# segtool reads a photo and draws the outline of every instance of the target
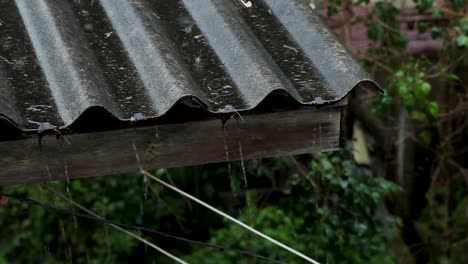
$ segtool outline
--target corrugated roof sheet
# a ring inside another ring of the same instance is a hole
[[[11,0],[0,0],[0,126],[8,123],[22,129],[37,129],[37,123],[48,122],[56,126],[66,127],[73,123],[89,109],[102,108],[121,120],[127,120],[139,112],[145,117],[159,117],[179,103],[205,109],[212,113],[222,113],[252,109],[273,91],[284,91],[298,102],[304,104],[322,104],[339,100],[360,82],[369,80],[368,75],[335,39],[304,0],[256,0],[250,8],[244,7],[240,0]]]

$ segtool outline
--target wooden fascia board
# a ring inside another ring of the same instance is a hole
[[[225,124],[223,133],[221,120],[217,119],[140,128],[94,133],[69,135],[61,144],[55,136],[44,136],[39,147],[37,137],[5,142],[0,142],[0,185],[8,185],[78,178],[84,177],[117,174],[139,170],[138,157],[142,168],[149,170],[154,169],[187,166],[226,161],[226,148],[230,160],[240,160],[240,144],[244,160],[336,150],[339,146],[341,110],[346,104],[346,99],[337,104],[319,108],[307,106],[270,113],[245,115],[242,120],[231,119]]]

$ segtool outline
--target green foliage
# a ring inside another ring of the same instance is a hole
[[[7,205],[0,206],[0,224],[2,228],[0,232],[0,263],[8,263],[12,261],[19,263],[80,263],[126,263],[134,259],[143,248],[139,242],[107,225],[51,212],[39,207],[28,205],[10,198]],[[184,200],[174,197],[167,197],[167,203],[172,198],[170,207],[162,206],[150,191],[148,200],[144,198],[145,187],[141,175],[133,174],[127,174],[119,176],[90,178],[70,181],[69,189],[73,199],[103,217],[115,221],[131,224],[141,224],[153,227],[160,230],[170,229],[177,230],[178,226],[174,214],[182,215],[186,212]],[[1,187],[0,192],[18,195],[32,198],[44,203],[71,210],[74,209],[70,204],[37,185],[31,185]],[[67,196],[67,182],[51,182],[50,186]],[[164,258],[155,253],[146,257],[150,260],[155,260],[159,257]]]
[[[454,0],[450,1],[451,3],[451,5],[454,11],[460,11],[464,8],[466,8],[467,2],[466,0]]]
[[[466,239],[468,236],[468,202],[468,193],[465,186],[455,186],[451,187],[446,183],[440,183],[434,182],[432,188],[430,188],[426,195],[428,205],[423,212],[421,219],[417,222],[420,229],[425,236],[426,240],[429,241],[433,249],[433,259],[439,260],[439,263],[464,263],[468,262],[468,256],[466,253]],[[446,259],[446,252],[452,252],[451,259]],[[449,201],[453,203],[447,206]]]
[[[348,148],[334,153],[316,154],[301,174],[295,166],[296,160],[286,158],[249,161],[245,164],[248,176],[262,183],[260,187],[270,184],[272,189],[281,189],[268,199],[257,192],[244,190],[242,168],[238,162],[231,162],[231,170],[225,164],[204,166],[198,168],[160,169],[153,173],[174,182],[177,186],[228,212],[265,233],[324,263],[397,263],[397,252],[392,250],[392,243],[397,241],[397,228],[401,225],[398,219],[386,213],[383,198],[400,190],[396,185],[371,173],[369,169],[355,164]],[[380,1],[373,5],[374,10],[366,17],[354,17],[351,23],[365,21],[368,26],[367,35],[371,43],[366,55],[369,68],[384,69],[390,76],[383,86],[387,91],[380,95],[372,111],[385,121],[391,119],[399,109],[404,108],[415,124],[428,123],[439,117],[439,104],[431,98],[431,77],[459,84],[462,80],[449,65],[466,57],[468,44],[468,19],[466,15],[466,0],[451,0],[449,12],[457,12],[448,24],[419,21],[417,25],[420,32],[430,32],[433,38],[443,38],[445,60],[431,61],[422,57],[406,59],[407,40],[400,30],[400,24],[396,19],[401,13],[394,1]],[[167,189],[144,181],[142,175],[128,174],[119,176],[103,177],[71,181],[69,189],[73,199],[106,218],[129,224],[139,224],[170,233],[205,241],[236,247],[290,263],[303,263],[299,259],[274,245],[212,215]],[[146,249],[143,245],[103,224],[72,218],[11,200],[5,205],[0,205],[0,263],[127,263],[141,258],[143,263],[172,263],[165,257]],[[452,175],[440,175],[438,181],[434,180],[426,196],[428,204],[417,221],[418,228],[431,246],[432,259],[441,263],[468,263],[465,251],[468,221],[468,201],[465,183]],[[192,247],[169,240],[142,234],[148,239],[192,263],[255,263],[254,259],[231,252],[208,248]],[[19,194],[61,207],[71,209],[71,205],[56,197],[36,185],[25,185],[13,187],[0,187],[1,192]],[[419,13],[431,14],[436,18],[446,17],[446,12],[433,7],[434,0],[416,0]],[[351,1],[332,0],[327,2],[328,16],[342,11]],[[431,129],[418,130],[417,137],[428,145],[435,137]],[[52,182],[50,186],[66,194],[68,185],[63,182]],[[221,194],[244,191],[246,195],[236,198]],[[324,6],[317,1],[306,0],[316,7]],[[370,0],[357,0],[357,4],[368,5]],[[243,204],[241,198],[247,198]]]
[[[468,46],[468,17],[464,17],[457,20],[455,30],[457,36],[456,37],[457,46],[461,48],[467,48]]]
[[[409,62],[401,65],[400,67],[390,79],[388,88],[384,94],[380,95],[380,99],[373,109],[373,113],[382,115],[387,114],[392,111],[397,106],[402,106],[410,115],[413,120],[418,121],[425,122],[432,118],[438,117],[439,111],[438,103],[429,99],[428,95],[431,89],[431,85],[427,79],[426,75],[427,69],[423,66],[421,60],[410,60]]]
[[[391,2],[387,1],[383,1],[381,2],[377,2],[374,7],[375,10],[369,16],[370,21],[368,27],[367,36],[371,41],[380,43],[380,47],[371,47],[377,50],[377,52],[387,52],[390,47],[399,51],[403,51],[406,47],[407,43],[407,39],[403,36],[399,30],[400,25],[397,19],[399,11]]]
[[[405,173],[403,182],[414,182],[405,186],[411,195],[404,199],[395,207],[402,208],[409,206],[413,219],[405,220],[409,222],[414,221],[418,224],[414,232],[424,238],[416,245],[407,244],[407,248],[422,247],[419,253],[427,250],[431,263],[466,263],[468,258],[462,247],[466,247],[466,228],[468,220],[466,198],[468,194],[465,181],[457,175],[463,174],[465,155],[458,150],[466,141],[466,114],[456,109],[464,107],[467,89],[464,74],[466,70],[468,39],[467,0],[438,1],[430,0],[415,0],[417,11],[425,16],[432,14],[433,18],[418,20],[413,23],[420,33],[424,32],[431,33],[433,39],[438,39],[443,46],[441,53],[429,52],[408,58],[407,49],[400,49],[400,44],[391,41],[390,35],[400,35],[400,24],[395,22],[388,14],[396,17],[400,12],[393,1],[386,1],[381,5],[376,5],[373,14],[369,17],[368,36],[371,41],[370,49],[366,55],[366,66],[375,72],[384,72],[388,78],[381,84],[386,91],[378,96],[371,111],[389,129],[397,130],[404,128],[406,136],[409,140],[395,144],[395,150],[405,144],[406,149],[416,149],[416,154],[408,153],[412,167]],[[408,113],[407,126],[402,126],[399,121],[400,113]],[[402,165],[396,160],[392,160],[396,167]],[[428,190],[419,182],[430,184]],[[396,169],[386,173],[395,175]],[[416,252],[412,256],[417,259]]]
[[[424,14],[424,13],[432,8],[434,1],[435,0],[414,0],[412,1],[416,2],[416,7],[418,11],[420,14]]]
[[[8,245],[9,249],[0,251],[0,259],[15,260],[20,263],[33,263],[42,259],[46,263],[62,263],[72,258],[78,263],[87,263],[86,255],[91,256],[95,259],[109,263],[117,263],[119,256],[129,254],[135,247],[137,243],[126,236],[102,225],[88,226],[89,222],[78,222],[76,227],[74,220],[67,216],[57,215],[38,207],[29,206],[10,199],[8,204],[0,207],[0,223],[3,227],[1,231],[2,244]],[[104,216],[113,215],[125,206],[131,207],[133,204],[126,204],[120,199],[113,204],[108,197],[98,197],[102,194],[105,180],[111,186],[110,190],[116,195],[120,193],[124,195],[130,195],[122,190],[124,186],[119,186],[116,179],[108,178],[95,179],[94,184],[87,184],[82,181],[72,181],[70,188],[77,200],[92,210]],[[55,197],[38,186],[34,185],[2,188],[2,192],[13,192],[18,195],[23,195],[27,197],[38,197],[41,202],[50,203],[52,200],[57,207],[70,208],[69,204]],[[66,194],[64,183],[54,182],[50,185]],[[129,214],[120,216],[128,219]],[[73,256],[76,252],[81,256]]]
[[[255,221],[255,228],[278,240],[292,245],[296,249],[324,263],[387,263],[395,263],[395,255],[385,247],[388,241],[395,237],[398,223],[397,219],[384,213],[381,206],[383,197],[399,190],[397,186],[383,178],[374,176],[367,168],[358,166],[353,160],[349,150],[345,149],[335,153],[321,153],[316,155],[314,160],[310,164],[309,171],[304,175],[292,174],[282,192],[282,196],[278,204],[259,209]],[[226,228],[213,230],[210,242],[230,245],[254,252],[289,263],[302,263],[300,259],[264,240],[250,235],[236,225],[226,223]],[[189,262],[198,263],[255,263],[252,259],[232,253],[217,251],[210,249],[200,249],[186,258]],[[245,222],[249,221],[248,214],[244,211],[239,218]]]
[[[327,12],[328,16],[331,16],[337,13],[338,13],[338,8],[342,5],[344,1],[340,0],[330,0],[329,2],[328,0],[328,5]]]

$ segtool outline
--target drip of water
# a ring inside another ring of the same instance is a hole
[[[86,259],[88,264],[91,263],[88,251],[86,248]]]
[[[144,196],[145,200],[147,200],[148,192],[148,181],[147,176],[144,176],[143,180],[144,182]]]
[[[148,247],[147,249],[147,245],[148,244],[144,243],[145,252],[147,253]],[[140,238],[142,236],[142,232],[140,230],[139,234]]]
[[[240,128],[238,123],[238,130],[239,136],[238,143],[240,158],[240,160],[242,172],[244,184],[244,190],[248,212],[249,217],[250,219],[252,227],[253,226],[255,222],[253,211],[253,207],[252,203],[251,198],[248,192],[248,183],[246,174],[246,170],[244,160],[242,148],[242,145],[240,141]]]
[[[64,228],[64,226],[61,220],[60,222],[60,226],[61,232],[63,236],[64,241],[66,241],[66,234]]]
[[[68,254],[70,261],[70,263],[73,263],[72,250],[70,244],[68,243],[67,247],[68,251],[67,249],[68,253]]]
[[[65,250],[66,252],[66,254],[69,258],[69,263],[72,263],[72,253],[70,245],[67,240],[66,234],[63,223],[62,221],[59,221],[60,229],[63,237],[63,241],[66,243],[67,247]]]
[[[144,191],[144,197],[146,201],[148,194],[148,182],[147,175],[146,177],[143,173],[143,168],[142,166],[140,157],[137,150],[136,143],[136,130],[135,132],[135,136],[134,136],[132,144],[135,155],[136,160],[139,170],[139,172],[143,175]]]
[[[140,218],[142,219],[144,214],[143,205],[143,203],[140,203]]]
[[[52,181],[52,176],[50,170],[49,164],[47,162],[46,165],[46,172],[47,170],[49,180]]]
[[[140,173],[143,173],[143,169],[141,164],[141,160],[139,155],[137,149],[135,141],[135,139],[134,139],[132,144],[135,155],[136,160]]]
[[[70,189],[70,176],[69,178],[68,164],[66,160],[64,163],[65,175],[67,184],[66,187],[66,191],[69,199],[72,200],[72,195]],[[78,227],[77,220],[76,216],[74,214],[74,206],[71,204],[70,203],[73,214],[74,227],[76,228]]]
[[[155,137],[158,138],[159,138],[159,129],[157,125],[155,127]]]
[[[228,164],[228,166],[230,166],[229,159],[230,161],[229,156],[228,149],[225,135],[224,130],[224,128],[222,129],[223,139],[225,151],[225,155],[226,161]],[[230,172],[230,167],[229,170]]]
[[[228,173],[230,177],[231,192],[232,190],[234,204],[236,203],[237,199],[237,195],[238,189],[236,186],[236,180],[234,175],[232,172],[228,150],[225,133],[224,132],[224,125],[223,123],[222,132],[224,145],[225,151],[225,155],[228,168]]]
[[[43,164],[45,164],[45,167],[49,181],[52,181],[52,177],[49,165],[47,155],[46,157],[46,153],[44,153],[41,143],[41,140],[39,136],[39,143],[40,157],[42,161]]]
[[[45,254],[46,258],[47,257],[51,255],[50,253],[50,250],[49,243],[46,243],[48,244],[44,246]]]
[[[244,162],[242,147],[242,146],[239,139],[238,142],[240,156],[241,168],[242,169],[244,184],[244,186],[247,190],[248,186],[247,178],[246,174],[246,170]]]
[[[246,170],[243,155],[242,146],[240,142],[240,140],[238,140],[239,151],[240,155],[240,160],[244,184],[244,191],[246,199],[246,202],[248,210],[249,217],[251,220],[251,224],[253,224],[252,205],[250,197],[248,193],[248,183],[246,174]]]

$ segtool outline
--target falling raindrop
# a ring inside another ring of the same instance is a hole
[[[146,201],[148,197],[147,198],[148,194],[148,180],[146,175],[145,174],[143,178],[144,184],[144,197]]]
[[[230,162],[229,154],[227,144],[224,128],[224,123],[222,123],[222,132],[224,145],[225,151],[225,156],[228,168],[228,172],[230,179],[230,184],[234,202],[237,200],[237,195],[238,189],[236,186],[236,180],[234,175],[232,172],[232,168]]]
[[[244,191],[246,202],[248,212],[247,213],[251,222],[251,225],[254,225],[255,219],[254,220],[253,206],[250,195],[249,195],[248,191],[249,191],[248,187],[248,183],[246,170],[243,153],[241,141],[240,142],[241,134],[241,129],[239,123],[237,123],[238,129],[238,145],[239,149],[240,161],[242,172],[243,177]]]
[[[69,199],[73,201],[72,196],[70,189],[70,180],[68,168],[68,164],[67,161],[64,161],[64,165],[66,181],[66,191]],[[77,219],[74,213],[74,208],[73,204],[70,203],[71,208],[73,215],[74,227],[76,228],[78,227],[77,220]]]
[[[139,171],[140,172],[141,172],[142,174],[143,170],[141,163],[140,157],[137,151],[136,143],[134,139],[132,144],[135,156]]]
[[[138,224],[142,224],[143,221],[144,211],[143,203],[141,201],[140,203],[140,214],[138,218],[137,219]]]
[[[48,244],[44,246],[45,254],[46,258],[47,257],[51,255],[50,252],[49,243],[46,243]]]
[[[59,221],[60,228],[63,238],[64,243],[67,245],[65,250],[67,258],[68,256],[69,262],[70,263],[72,263],[72,252],[70,244],[67,240],[67,238],[64,226],[62,221]]]
[[[68,243],[67,247],[68,251],[67,249],[68,253],[68,256],[70,260],[70,263],[73,263],[72,250],[70,244]]]
[[[144,243],[145,252],[147,253],[148,248],[147,247],[147,243]],[[141,231],[140,230],[139,235],[141,237],[143,235]]]
[[[248,188],[247,176],[246,175],[246,170],[244,162],[242,147],[240,140],[238,140],[239,151],[240,155],[240,160],[242,172],[243,175],[244,185],[245,188]]]
[[[135,131],[134,136],[132,141],[132,145],[134,152],[136,161],[138,166],[139,172],[143,175],[144,191],[144,197],[146,201],[148,194],[148,181],[147,176],[144,175],[143,172],[144,171],[142,166],[140,157],[137,150],[136,141],[136,128]]]
[[[50,164],[46,163],[46,172],[47,170],[49,180],[52,181],[52,177],[49,165]]]
[[[91,263],[88,251],[86,248],[86,259],[88,264]]]

